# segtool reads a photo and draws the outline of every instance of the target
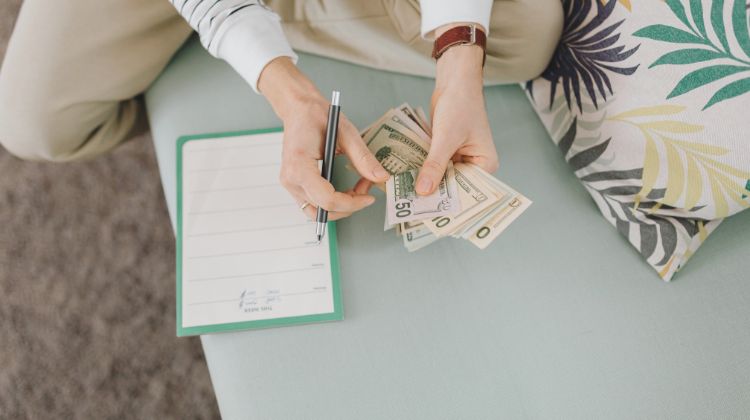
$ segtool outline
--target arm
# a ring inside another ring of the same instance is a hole
[[[288,58],[281,57],[268,64],[261,74],[259,85],[260,92],[266,96],[274,110],[284,123],[284,146],[282,157],[281,183],[296,199],[299,204],[306,201],[312,204],[303,210],[313,220],[319,206],[329,211],[329,221],[344,217],[373,203],[375,199],[367,193],[373,182],[378,183],[386,181],[389,175],[365,145],[356,128],[342,112],[339,117],[338,146],[347,156],[362,178],[353,189],[343,193],[335,191],[333,186],[321,177],[317,162],[322,158],[329,102]]]
[[[288,57],[296,64],[297,56],[292,50],[282,30],[278,15],[257,0],[169,0],[183,17],[199,34],[201,42],[210,54],[228,62],[245,80],[257,92],[258,79],[263,68],[275,58],[283,56]]]
[[[311,204],[304,210],[313,219],[319,205],[329,211],[329,221],[344,217],[374,202],[374,198],[367,193],[372,182],[384,182],[389,176],[367,148],[352,123],[342,114],[339,121],[339,147],[348,157],[364,179],[351,190],[345,193],[336,192],[333,186],[320,176],[317,161],[322,158],[325,126],[327,122],[328,100],[322,96],[314,85],[295,65],[297,58],[285,37],[277,15],[259,1],[231,0],[170,0],[178,11],[199,34],[202,43],[209,53],[228,62],[256,91],[264,95],[284,124],[284,143],[282,155],[281,183],[300,204],[305,201]]]
[[[417,179],[417,192],[421,194],[429,194],[434,191],[444,173],[449,160],[463,161],[476,164],[489,172],[494,172],[498,166],[498,159],[487,117],[483,94],[482,48],[478,46],[457,46],[447,50],[436,63],[436,81],[431,102],[431,114],[433,122],[433,137],[430,152]],[[422,0],[422,35],[433,39],[452,27],[468,23],[477,23],[486,33],[492,4],[492,0],[475,0],[463,2],[441,2],[434,0]]]

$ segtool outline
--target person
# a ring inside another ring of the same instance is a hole
[[[152,83],[194,29],[209,53],[228,62],[257,93],[263,94],[283,123],[284,135],[280,181],[312,219],[319,205],[328,210],[331,221],[352,214],[375,201],[368,193],[371,184],[385,181],[389,176],[363,142],[354,125],[341,113],[338,144],[362,178],[349,192],[338,192],[320,176],[316,160],[321,159],[328,101],[296,65],[296,49],[382,69],[436,77],[431,106],[433,137],[428,157],[418,175],[417,192],[424,195],[434,191],[450,159],[472,162],[493,173],[499,165],[483,97],[483,84],[522,82],[541,74],[553,53],[562,29],[562,6],[560,0],[480,0],[452,1],[430,0],[349,0],[289,1],[233,0],[137,0],[48,2],[41,0],[24,1],[0,73],[0,144],[20,158],[63,162],[91,157],[109,150],[147,127],[141,93]],[[487,35],[487,57],[479,45],[465,45],[449,48],[435,61],[430,57],[432,41],[454,27],[472,24]]]

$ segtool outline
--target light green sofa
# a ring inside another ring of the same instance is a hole
[[[519,86],[487,87],[486,99],[501,163],[497,176],[535,200],[533,206],[487,250],[481,252],[465,241],[445,240],[409,255],[393,232],[383,232],[383,200],[338,225],[345,321],[205,336],[202,341],[221,413],[225,419],[542,419],[554,418],[657,419],[749,418],[750,406],[750,211],[725,221],[672,283],[664,283],[619,234],[606,222],[549,139]],[[175,220],[175,143],[180,135],[280,126],[269,106],[223,63],[212,58],[192,38],[146,95],[153,135],[170,216]],[[301,53],[299,63],[325,93],[336,87],[342,91],[344,113],[360,128],[402,101],[428,106],[433,82],[427,79],[377,71]],[[342,158],[335,183],[344,189],[355,177],[343,168]]]

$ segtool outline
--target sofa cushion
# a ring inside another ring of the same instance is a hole
[[[540,77],[526,84],[526,91],[546,129],[607,220],[635,246],[664,280],[670,280],[723,219],[750,206],[750,120],[746,115],[750,99],[750,41],[745,0],[703,2],[688,0],[632,3],[626,0],[564,0],[565,19],[563,35],[549,67]]]

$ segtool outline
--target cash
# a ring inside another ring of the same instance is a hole
[[[457,185],[453,165],[450,164],[437,188],[431,195],[421,196],[416,193],[415,184],[418,172],[415,168],[394,175],[386,182],[387,210],[387,224],[392,225],[412,221],[452,215],[460,210],[460,203],[457,190]]]
[[[418,250],[448,236],[467,240],[479,248],[484,249],[491,243],[519,216],[533,203],[529,199],[477,166],[469,163],[449,163],[447,170],[436,191],[428,196],[417,196],[414,186],[419,171],[429,151],[431,139],[431,128],[421,108],[413,108],[407,103],[390,110],[360,133],[368,147],[382,165],[392,176],[381,188],[386,192],[386,204],[385,231],[394,228],[409,252]]]
[[[393,119],[388,114],[372,125],[365,135],[365,141],[369,149],[385,169],[392,175],[398,174],[408,170],[421,168],[429,150],[429,143],[421,139],[418,134],[403,124],[403,120]]]

